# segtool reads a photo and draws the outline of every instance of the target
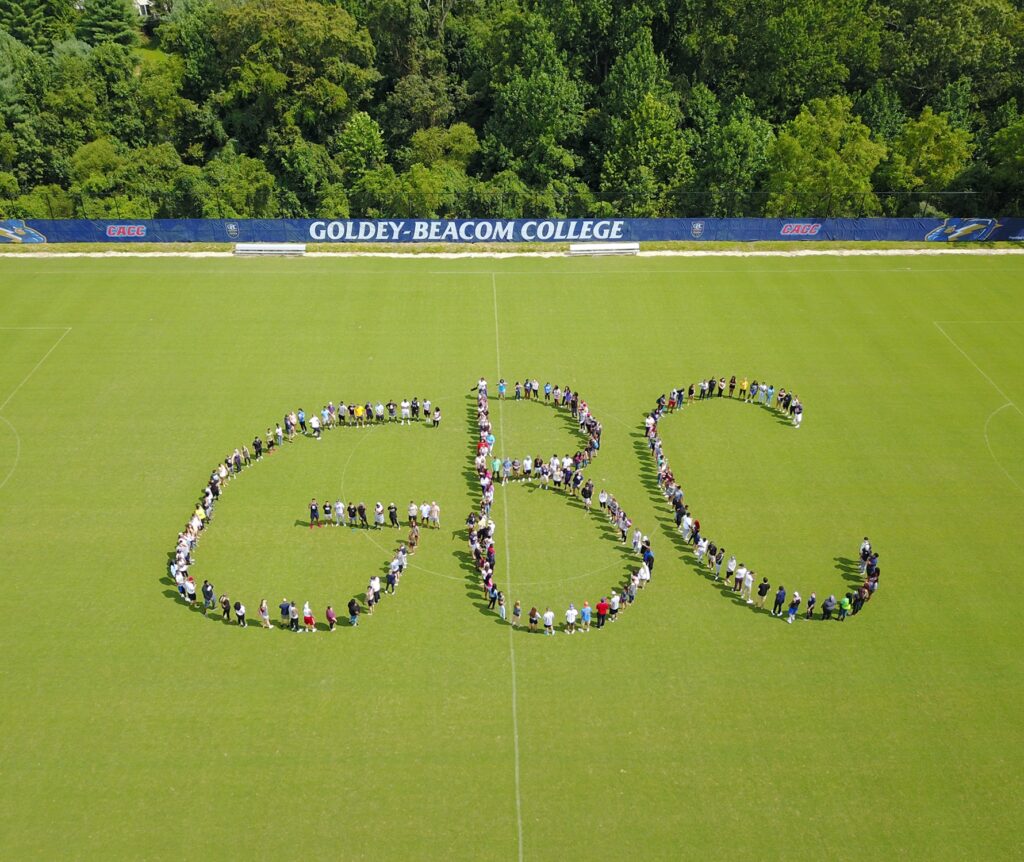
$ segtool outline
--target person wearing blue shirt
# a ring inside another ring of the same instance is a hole
[[[772,615],[780,617],[783,615],[783,609],[787,594],[784,586],[780,585],[776,594],[772,612]]]
[[[306,415],[303,409],[300,407],[297,413],[298,422],[302,432],[305,435],[307,432],[306,419]]]

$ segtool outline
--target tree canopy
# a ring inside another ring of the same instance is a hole
[[[731,0],[202,0],[160,0],[143,20],[130,0],[0,0],[0,217],[527,216],[806,216],[1021,214],[1024,204],[1024,11],[1017,0],[977,0],[943,16],[919,0],[767,0],[756,8]]]

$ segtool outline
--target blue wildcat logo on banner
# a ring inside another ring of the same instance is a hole
[[[0,243],[46,243],[47,239],[44,235],[32,228],[25,225],[24,220],[14,219],[0,221]]]
[[[690,234],[693,239],[699,239],[703,236],[705,229],[705,221],[696,221],[691,224]]]
[[[947,218],[941,226],[934,229],[926,235],[926,241],[939,242],[984,241],[1001,225],[996,219],[986,218]]]

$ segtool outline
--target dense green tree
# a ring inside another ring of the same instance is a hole
[[[660,100],[649,91],[622,117],[612,119],[611,145],[606,156],[602,172],[602,193],[611,199],[622,214],[638,217],[656,217],[670,215],[675,211],[679,194],[692,179],[693,171],[679,126],[679,112],[675,107]]]
[[[246,151],[253,151],[270,140],[275,128],[293,124],[312,143],[322,144],[370,94],[379,75],[373,67],[374,49],[368,33],[342,8],[326,6],[316,0],[241,0],[222,9],[212,22],[216,59],[223,89],[214,96],[226,129]]]
[[[730,0],[192,0],[161,0],[136,49],[140,20],[126,0],[0,0],[0,217],[6,212],[173,215],[586,215],[935,214],[941,210],[1006,215],[1024,210],[1018,153],[1024,92],[1024,14],[1020,0],[975,0],[946,16],[921,0],[767,0],[755,9]]]
[[[781,129],[770,156],[767,189],[769,194],[765,215],[846,216],[872,215],[880,211],[879,203],[871,184],[872,174],[887,152],[885,145],[871,139],[870,131],[851,111],[851,102],[846,96],[814,100]]]
[[[277,182],[261,160],[237,154],[230,145],[205,164],[202,170],[202,178],[209,191],[203,198],[203,216],[214,218],[271,218],[281,215],[279,207]]]
[[[76,27],[77,37],[90,44],[96,45],[106,42],[113,42],[125,45],[133,45],[138,41],[137,25],[138,19],[130,0],[82,0],[81,11]]]
[[[909,190],[940,190],[948,186],[967,166],[973,151],[973,146],[970,133],[951,124],[947,115],[934,113],[930,107],[926,107],[917,120],[907,122],[893,143],[889,161],[895,165],[895,173],[902,188]]]
[[[22,44],[37,50],[45,48],[47,41],[45,30],[46,14],[45,5],[37,0],[0,0],[0,26]]]
[[[1020,212],[1024,206],[1024,117],[997,131],[992,139],[990,146],[991,175],[997,189],[1003,194],[1003,199],[1009,201]]]
[[[724,217],[735,217],[761,214],[758,194],[764,183],[775,138],[771,125],[755,113],[753,103],[749,98],[741,96],[731,105],[723,124],[714,126],[697,166],[698,174],[688,214]]]

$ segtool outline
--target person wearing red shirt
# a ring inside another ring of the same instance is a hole
[[[609,612],[610,606],[605,597],[602,597],[596,606],[597,618],[597,628],[601,629],[604,625]]]

